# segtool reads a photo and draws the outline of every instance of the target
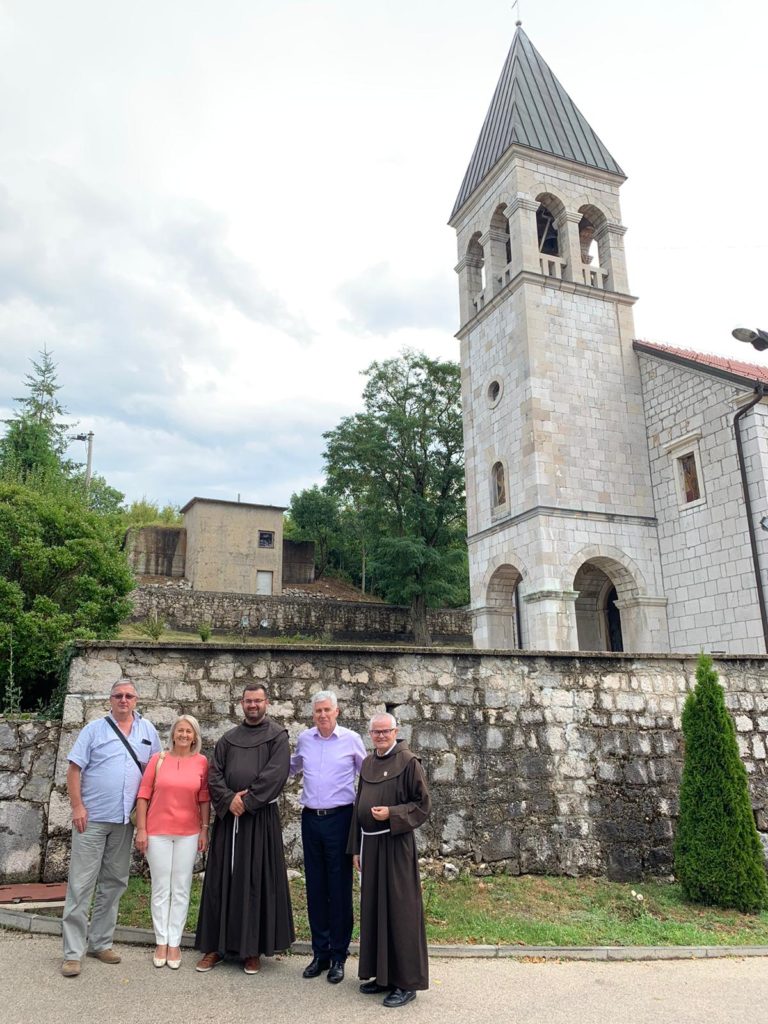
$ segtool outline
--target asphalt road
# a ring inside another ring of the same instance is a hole
[[[335,987],[321,978],[306,982],[300,975],[307,958],[289,957],[266,960],[259,975],[247,977],[237,964],[224,964],[204,976],[194,971],[195,954],[185,950],[181,970],[153,969],[148,948],[117,945],[124,961],[111,967],[87,958],[80,978],[64,979],[59,972],[61,957],[59,938],[0,930],[0,1019],[6,1024],[101,1024],[114,1020],[126,1024],[204,1024],[337,1024],[404,1019],[421,1024],[668,1024],[768,1024],[768,965],[764,958],[651,962],[520,962],[512,960],[431,959],[431,989],[402,1009],[385,1009],[377,998],[358,994],[355,960],[348,961],[347,980]]]

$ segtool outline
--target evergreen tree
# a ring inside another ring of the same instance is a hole
[[[675,843],[675,871],[686,898],[694,902],[754,912],[768,906],[768,887],[761,843],[753,819],[746,772],[739,756],[734,725],[725,705],[723,691],[709,656],[701,655],[698,662],[696,686],[686,699],[682,720],[685,743],[685,756],[680,795],[680,812]]]
[[[40,361],[31,360],[34,372],[25,375],[27,395],[13,399],[22,408],[16,419],[36,424],[46,430],[51,448],[61,460],[69,444],[68,432],[72,429],[73,424],[61,422],[61,417],[67,415],[67,411],[60,403],[57,397],[60,387],[57,381],[56,365],[51,354],[44,348],[40,353]]]

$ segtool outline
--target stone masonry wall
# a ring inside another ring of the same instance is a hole
[[[197,591],[165,585],[138,587],[131,595],[134,606],[133,621],[142,620],[152,611],[172,629],[195,631],[201,622],[208,622],[217,630],[239,632],[244,617],[248,619],[247,634],[268,636],[302,634],[313,636],[328,635],[335,640],[407,642],[412,638],[408,608],[373,603],[320,600],[312,597],[268,597]],[[471,613],[457,609],[435,609],[428,611],[428,623],[436,642],[471,643]]]
[[[60,731],[59,723],[0,718],[0,882],[38,880],[41,874],[48,827],[48,807],[53,781]]]
[[[139,688],[142,709],[165,737],[176,714],[186,710],[200,718],[207,754],[218,737],[239,718],[239,699],[245,681],[262,681],[271,693],[270,715],[287,726],[292,743],[310,720],[310,694],[323,687],[335,690],[342,706],[342,722],[366,735],[368,716],[387,707],[399,717],[403,735],[422,758],[433,794],[433,813],[417,836],[423,855],[469,865],[477,872],[600,874],[622,879],[670,873],[681,759],[680,715],[685,695],[694,682],[695,660],[684,656],[570,655],[447,650],[283,647],[265,648],[102,643],[83,646],[72,664],[50,808],[44,877],[49,882],[65,877],[69,837],[69,808],[64,789],[67,753],[83,723],[105,713],[107,695],[114,681],[130,677]],[[720,659],[717,663],[749,776],[758,828],[768,832],[768,657]],[[288,859],[293,865],[301,861],[298,783],[290,782],[280,804]]]

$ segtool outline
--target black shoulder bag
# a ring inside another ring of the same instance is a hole
[[[122,732],[110,716],[105,716],[105,719],[124,745],[128,751],[136,765],[141,775],[143,775],[144,768],[137,757],[133,747],[130,745]],[[136,825],[136,800],[129,816],[130,823],[134,826]]]

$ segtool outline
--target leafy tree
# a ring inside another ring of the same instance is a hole
[[[725,705],[723,691],[709,656],[701,655],[698,662],[696,686],[686,699],[682,720],[685,743],[685,757],[680,794],[680,812],[675,843],[675,871],[687,900],[755,913],[768,905],[768,888],[761,844],[753,818],[746,772],[739,756],[734,725]]]
[[[132,502],[123,515],[123,528],[138,527],[161,524],[166,525],[183,525],[183,519],[178,506],[169,503],[161,508],[157,502],[151,501],[144,496],[140,499]]]
[[[134,580],[107,520],[84,506],[77,496],[62,491],[50,493],[15,484],[0,484],[0,679],[8,679],[13,656],[13,676],[27,708],[48,697],[55,687],[63,653],[74,639],[112,638],[131,609],[127,597]]]
[[[433,360],[423,354],[407,351],[399,358],[371,364],[365,372],[368,378],[363,394],[365,412],[344,418],[335,429],[326,433],[325,460],[329,487],[359,508],[364,508],[375,537],[371,552],[371,565],[378,587],[388,601],[410,604],[414,639],[423,645],[430,642],[426,616],[427,606],[441,603],[454,589],[465,528],[463,453],[459,367],[456,363]]]
[[[320,578],[328,567],[332,549],[339,538],[340,526],[339,499],[329,492],[327,488],[321,489],[317,485],[292,495],[289,512],[290,520],[290,539],[301,541],[313,541],[315,545],[315,560],[316,578]]]

